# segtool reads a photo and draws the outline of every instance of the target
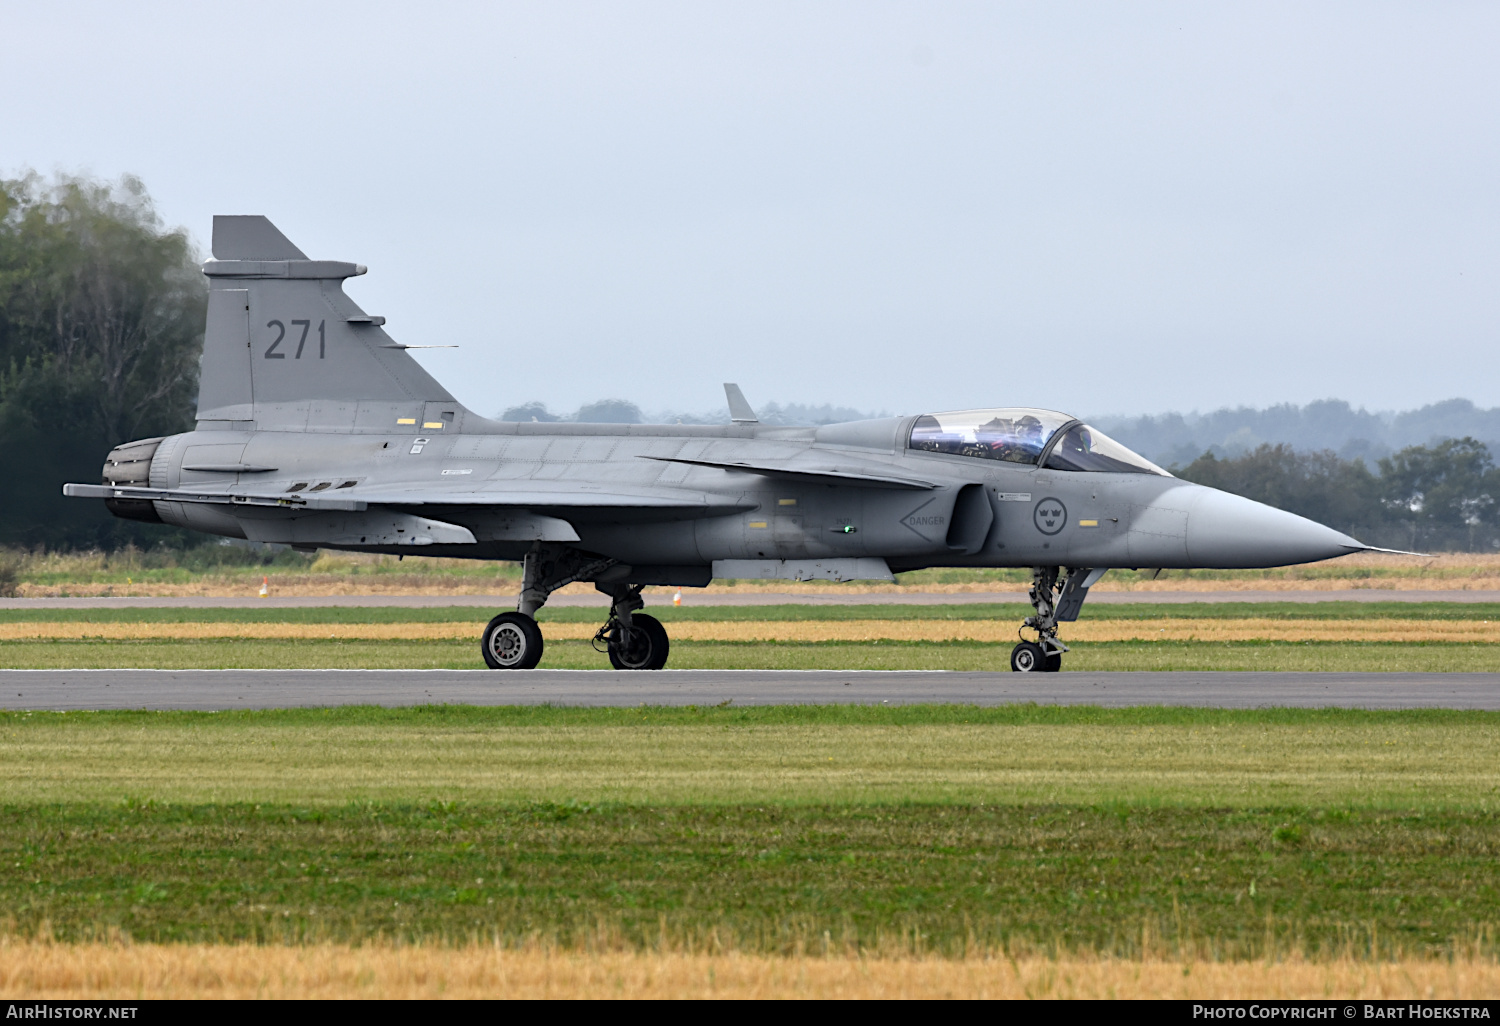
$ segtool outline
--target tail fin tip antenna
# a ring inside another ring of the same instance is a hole
[[[215,258],[221,260],[308,260],[307,256],[263,215],[217,215],[213,217],[212,252]]]

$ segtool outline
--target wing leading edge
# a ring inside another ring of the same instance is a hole
[[[652,495],[560,490],[550,491],[532,490],[469,492],[397,491],[393,490],[365,492],[354,498],[248,493],[68,483],[63,486],[63,495],[73,497],[151,501],[164,501],[336,511],[363,511],[372,506],[417,506],[426,505],[500,507],[581,507],[686,510],[726,515],[754,508],[756,504],[725,500],[690,491],[664,492]]]
[[[920,479],[882,473],[840,470],[817,467],[796,466],[772,461],[726,460],[708,460],[658,456],[641,456],[642,459],[683,464],[770,477],[809,481],[824,480],[838,483],[922,490],[930,490],[939,487],[936,483]]]

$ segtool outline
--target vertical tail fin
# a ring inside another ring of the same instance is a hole
[[[384,318],[367,315],[342,291],[342,280],[366,272],[364,265],[309,259],[263,216],[215,216],[211,260],[203,265],[211,287],[201,371],[197,420],[224,423],[254,422],[260,428],[333,431],[441,424],[453,431],[465,413],[451,395],[384,332]]]

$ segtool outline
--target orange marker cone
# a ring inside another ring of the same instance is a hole
[[[268,576],[263,576],[263,584],[258,596],[263,598],[268,597],[269,592],[268,589]]]
[[[679,589],[674,595],[673,602],[674,607],[680,607],[682,603],[682,594]]]

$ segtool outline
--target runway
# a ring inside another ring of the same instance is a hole
[[[549,670],[499,672],[478,670],[0,670],[0,708],[16,710],[225,710],[370,704],[392,707],[425,704],[611,706],[662,705],[882,704],[955,703],[991,706],[1019,703],[1110,706],[1162,705],[1227,708],[1332,707],[1375,709],[1438,708],[1500,710],[1500,673],[1431,673],[1126,672],[1034,674],[928,671],[852,671],[667,670],[652,672]]]

